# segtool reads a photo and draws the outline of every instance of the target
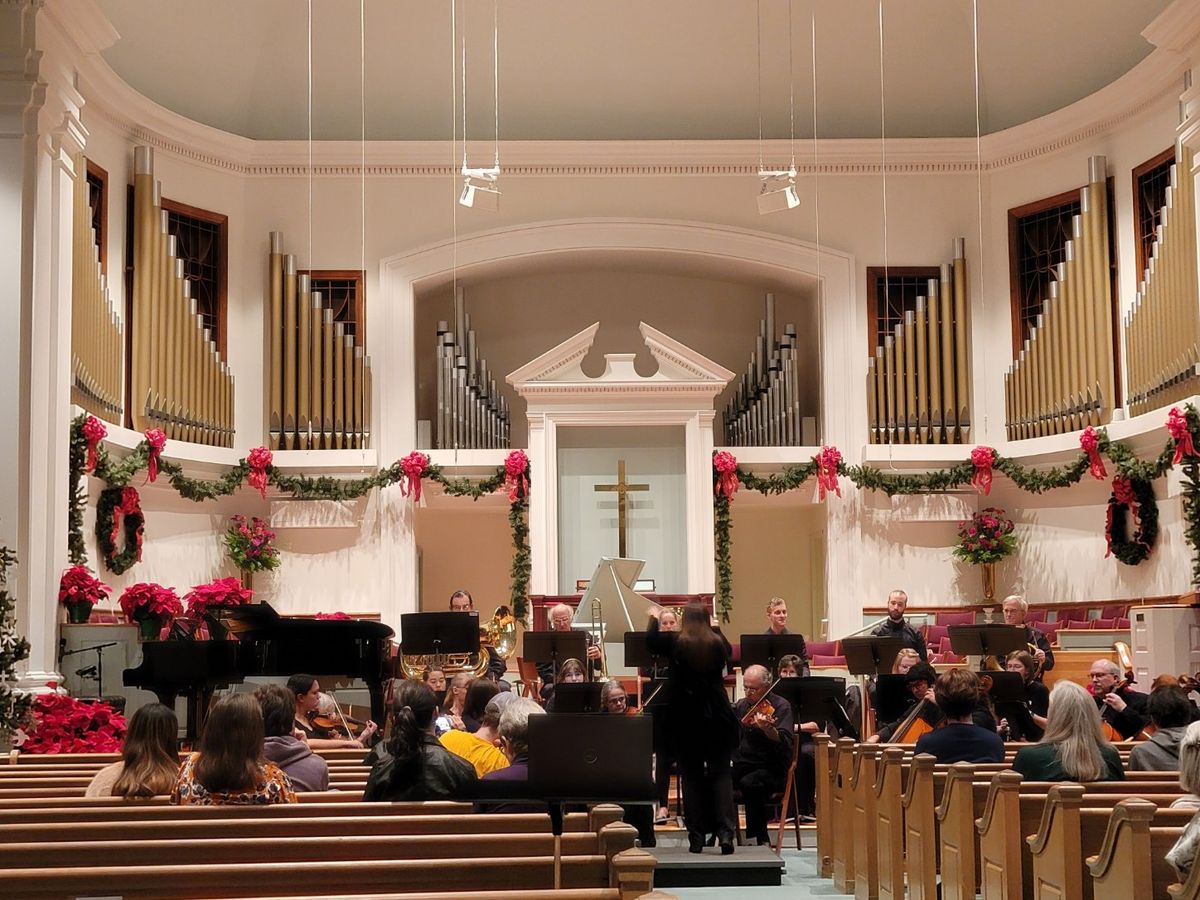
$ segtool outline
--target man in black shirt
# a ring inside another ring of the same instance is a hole
[[[507,663],[499,654],[494,647],[488,646],[480,650],[486,650],[489,660],[485,676],[494,681],[500,681],[506,673]],[[470,593],[464,589],[455,591],[450,597],[450,610],[456,612],[470,612],[474,610],[473,599]],[[478,651],[470,655],[469,664],[473,666],[478,659]]]
[[[795,634],[787,628],[788,614],[786,601],[779,597],[773,597],[767,604],[768,627],[764,630],[763,635],[790,635]],[[801,660],[801,665],[797,671],[797,675],[808,675],[808,658],[802,634],[797,636],[800,640],[800,646],[797,654]]]
[[[1122,675],[1120,668],[1110,659],[1098,659],[1091,665],[1090,676],[1093,696],[1101,713],[1102,720],[1118,732],[1123,740],[1133,739],[1148,723],[1150,719],[1146,713],[1148,695],[1131,689],[1126,686],[1117,691]]]
[[[919,631],[906,621],[904,615],[907,605],[907,594],[902,590],[897,589],[890,592],[888,599],[888,620],[880,625],[872,632],[872,636],[885,637],[901,637],[904,646],[914,649],[919,655],[922,662],[928,662],[928,654],[924,638]]]
[[[766,700],[774,709],[773,717],[757,711],[746,723],[740,724],[739,744],[733,755],[733,784],[740,791],[746,814],[746,835],[748,840],[769,844],[767,802],[771,794],[782,790],[790,763],[794,730],[793,714],[788,701],[776,694],[767,694],[771,676],[764,666],[752,665],[745,670],[743,677],[744,696],[734,707],[739,723],[766,694]]]
[[[1011,595],[1003,600],[1002,611],[1005,624],[1021,626],[1025,628],[1027,643],[1037,649],[1031,653],[1036,663],[1040,664],[1042,673],[1053,669],[1055,662],[1050,643],[1043,632],[1025,623],[1028,610],[1028,603],[1022,595]],[[1041,681],[1041,674],[1037,680]]]

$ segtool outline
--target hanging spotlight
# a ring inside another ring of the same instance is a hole
[[[760,169],[758,174],[761,182],[760,192],[757,199],[759,213],[763,215],[796,208],[801,204],[796,188],[796,170],[794,166],[784,170],[770,170]]]
[[[464,165],[461,171],[464,180],[463,189],[458,202],[463,206],[488,211],[494,211],[498,209],[500,193],[498,186],[499,166],[484,168],[471,168]]]

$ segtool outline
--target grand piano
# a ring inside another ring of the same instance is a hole
[[[229,609],[225,614],[228,629],[237,635],[237,640],[169,640],[142,643],[142,663],[123,672],[123,685],[152,691],[162,703],[172,708],[181,693],[188,698],[187,737],[193,741],[198,735],[215,689],[244,681],[247,676],[271,675],[288,676],[300,672],[317,676],[345,676],[363,679],[370,693],[372,720],[383,724],[385,711],[383,685],[393,629],[381,623],[367,620],[325,620],[281,616],[266,602]]]

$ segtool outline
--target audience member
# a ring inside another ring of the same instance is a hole
[[[1200,721],[1187,726],[1179,748],[1179,786],[1189,793],[1171,803],[1172,808],[1192,808],[1198,810],[1165,858],[1174,866],[1182,882],[1186,879],[1194,862],[1200,842]]]
[[[1129,771],[1178,771],[1180,767],[1179,748],[1185,732],[1192,719],[1192,705],[1178,686],[1165,685],[1158,688],[1151,693],[1147,702],[1147,712],[1155,730],[1148,740],[1138,742],[1130,751]]]
[[[390,735],[382,751],[377,754],[364,793],[364,800],[371,801],[431,800],[450,799],[470,793],[476,781],[475,771],[467,761],[445,749],[434,735],[434,716],[437,710],[436,699],[432,690],[422,682],[405,680],[395,691]]]
[[[1084,782],[1124,779],[1124,773],[1117,749],[1103,737],[1099,711],[1092,698],[1084,688],[1070,681],[1062,680],[1055,683],[1051,691],[1045,732],[1040,743],[1019,749],[1014,759],[1012,767],[1030,781],[1077,781]]]
[[[263,685],[254,692],[262,711],[264,727],[264,757],[284,771],[297,792],[329,791],[329,770],[327,762],[312,751],[306,742],[298,738],[294,732],[295,701],[292,691],[280,685]]]
[[[496,683],[488,679],[478,678],[471,681],[468,687],[462,711],[463,730],[470,733],[474,733],[479,729],[487,703],[501,690]]]
[[[253,805],[296,802],[296,796],[289,778],[278,766],[263,759],[264,729],[261,707],[252,694],[236,693],[221,698],[211,707],[199,744],[199,751],[190,755],[180,769],[171,798],[173,805]]]
[[[158,702],[138,708],[129,719],[121,760],[103,768],[94,777],[86,789],[85,797],[121,796],[130,799],[171,794],[179,770],[178,745],[178,723],[174,711]]]
[[[996,733],[976,724],[973,719],[979,699],[979,680],[975,674],[966,669],[956,668],[940,674],[936,680],[934,690],[936,702],[946,721],[939,727],[917,739],[914,752],[933,754],[939,763],[974,762],[1001,762],[1004,758],[1004,743]]]
[[[464,759],[473,766],[478,777],[482,778],[489,773],[509,766],[508,760],[499,748],[499,722],[504,709],[517,698],[514,693],[502,692],[493,696],[486,705],[480,726],[475,733],[452,730],[440,736],[439,740],[446,749]]]
[[[528,757],[528,723],[531,716],[544,714],[545,710],[530,698],[517,698],[507,704],[501,715],[499,727],[501,748],[509,762],[508,767],[491,772],[482,778],[483,784],[510,783],[523,783],[529,780]],[[493,803],[481,804],[477,810],[490,813],[535,812],[545,811],[544,803],[516,800]]]
[[[468,672],[459,672],[450,679],[449,684],[441,709],[442,716],[448,720],[451,727],[458,730],[466,730],[462,716],[464,711],[467,691],[473,677]]]

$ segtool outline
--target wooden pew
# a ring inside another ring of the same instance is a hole
[[[1035,899],[1065,897],[1093,900],[1093,880],[1084,861],[1103,845],[1116,805],[1100,804],[1100,795],[1089,794],[1084,785],[1062,784],[1051,787],[1046,800],[1038,832],[1026,838],[1031,850],[1033,891]],[[1164,809],[1156,814],[1154,803],[1149,803],[1149,816],[1162,826],[1175,826],[1181,829],[1191,819],[1193,811]]]
[[[850,786],[852,798],[854,839],[852,852],[855,900],[878,900],[878,859],[871,835],[876,819],[875,787],[878,763],[884,748],[879,745],[869,745],[853,755],[855,764]]]
[[[905,785],[905,751],[898,747],[888,747],[882,753],[873,790],[876,818],[874,827],[877,862],[878,894],[879,900],[904,900],[904,832],[902,803]],[[870,842],[864,835],[857,835],[860,841]]]
[[[1136,799],[1122,800],[1114,809],[1099,853],[1086,859],[1093,886],[1093,894],[1123,900],[1151,900],[1164,897],[1176,877],[1174,869],[1164,858],[1184,830],[1182,826],[1160,825],[1166,819],[1154,820],[1159,811],[1153,803]]]
[[[815,808],[818,825],[816,832],[817,871],[820,877],[828,878],[832,876],[832,847],[834,831],[833,822],[833,800],[834,750],[832,738],[828,734],[818,733],[814,738],[815,788]],[[781,818],[780,827],[781,834],[786,824]]]
[[[937,760],[932,755],[922,754],[913,758],[908,770],[907,782],[901,805],[903,813],[904,867],[908,885],[908,900],[936,900],[938,893],[936,877],[936,830],[933,771]]]
[[[831,851],[833,884],[840,893],[852,894],[855,890],[852,850],[855,842],[853,827],[853,801],[851,787],[853,775],[853,750],[855,743],[851,738],[841,738],[836,745],[834,783],[832,794],[833,841]]]

